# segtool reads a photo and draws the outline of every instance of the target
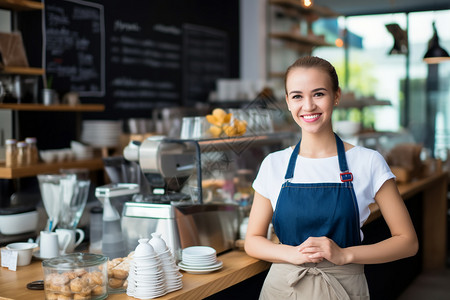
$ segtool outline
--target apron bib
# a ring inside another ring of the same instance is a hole
[[[275,232],[281,243],[294,246],[300,245],[309,237],[316,237],[325,236],[331,239],[342,248],[360,245],[360,229],[359,210],[352,182],[353,176],[348,170],[343,141],[335,134],[337,148],[341,182],[337,183],[291,183],[300,147],[301,140],[296,145],[290,159],[285,178],[285,182],[282,186],[272,220]]]

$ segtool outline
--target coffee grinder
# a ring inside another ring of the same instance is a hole
[[[122,234],[121,223],[121,213],[124,202],[139,192],[139,185],[130,183],[115,183],[102,186],[96,188],[95,195],[103,205],[102,245],[102,253],[111,259],[126,256],[127,252]],[[110,201],[115,201],[115,207]]]

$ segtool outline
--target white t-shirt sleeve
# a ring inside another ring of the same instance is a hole
[[[258,173],[252,185],[253,189],[261,195],[266,198],[270,199],[271,192],[270,189],[274,187],[272,187],[268,186],[265,182],[264,178],[266,178],[270,171],[271,159],[271,155],[269,155],[265,157],[265,158],[262,162],[259,169]]]
[[[395,178],[395,176],[391,171],[387,163],[383,157],[379,152],[374,151],[374,155],[372,161],[372,174],[373,178],[372,183],[372,198],[374,198],[376,194],[384,183],[388,180],[392,178]]]
[[[270,200],[274,210],[276,205],[276,204],[281,187],[283,183],[287,167],[292,149],[286,147],[286,149],[275,152],[268,155],[262,162],[257,175],[252,185],[253,189],[261,195],[266,198]]]

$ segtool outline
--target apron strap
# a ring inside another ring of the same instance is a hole
[[[338,158],[340,171],[341,171],[340,176],[342,182],[353,181],[353,175],[349,171],[346,158],[344,145],[342,141],[338,135],[334,133],[336,141]],[[296,145],[290,158],[287,170],[285,176],[285,181],[293,178],[296,161],[298,156],[301,142],[301,138],[300,140]]]
[[[285,180],[288,180],[293,178],[293,175],[297,158],[297,155],[298,157],[301,142],[301,138],[300,140],[295,147],[289,161],[288,167],[285,176]]]
[[[336,141],[338,155],[339,165],[341,173],[340,174],[340,178],[342,182],[349,182],[353,181],[353,176],[348,167],[346,157],[344,144],[343,143],[339,136],[335,133],[335,137]]]

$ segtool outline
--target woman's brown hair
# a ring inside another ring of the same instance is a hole
[[[284,79],[285,83],[285,91],[287,96],[286,82],[289,74],[292,69],[299,68],[317,68],[322,70],[327,73],[330,77],[332,85],[333,91],[337,92],[339,88],[339,83],[337,74],[335,68],[328,61],[318,57],[312,56],[305,56],[296,60],[292,65],[287,68]]]

